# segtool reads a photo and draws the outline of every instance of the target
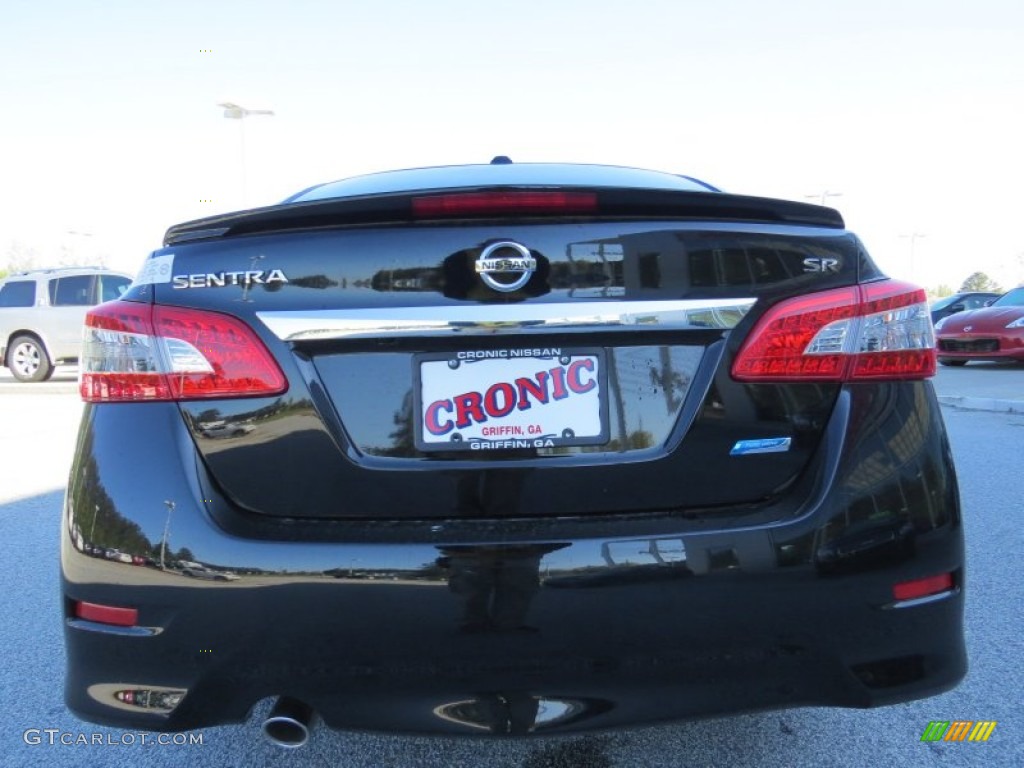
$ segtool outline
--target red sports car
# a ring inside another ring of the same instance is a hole
[[[1008,292],[988,307],[961,312],[942,319],[935,326],[936,331],[939,363],[952,366],[961,366],[972,360],[1014,360],[1024,362],[1024,285]]]

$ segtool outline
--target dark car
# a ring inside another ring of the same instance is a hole
[[[971,360],[984,361],[1011,361],[1024,362],[1024,285],[1010,291],[996,300],[989,306],[959,313],[945,318],[936,325],[939,363],[950,366],[962,366]]]
[[[991,292],[964,292],[941,298],[931,304],[931,320],[935,325],[943,318],[961,312],[981,308],[988,306],[1003,294]]]
[[[966,674],[963,629],[964,554],[957,483],[942,419],[930,381],[937,357],[924,290],[884,276],[834,209],[724,193],[687,177],[625,168],[503,163],[382,173],[314,187],[276,205],[174,226],[123,299],[96,308],[87,317],[81,376],[84,414],[65,506],[62,564],[67,656],[66,701],[81,718],[122,728],[178,731],[243,721],[260,698],[281,697],[264,729],[277,742],[300,745],[316,715],[332,728],[456,734],[557,734],[769,708],[884,705],[946,692]],[[71,530],[155,561],[149,570],[89,559],[72,546]],[[238,575],[231,583],[184,578],[169,564],[188,560]],[[158,709],[124,707],[116,694],[126,690],[165,703]],[[224,424],[252,426],[235,435]]]

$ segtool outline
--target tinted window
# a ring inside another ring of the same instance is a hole
[[[117,276],[104,275],[99,277],[101,288],[100,287],[101,302],[111,301],[119,298],[124,294],[131,282],[128,278]]]
[[[1009,292],[994,302],[993,306],[1024,306],[1024,287],[1017,288]]]
[[[93,277],[89,275],[80,275],[59,278],[50,282],[50,289],[51,303],[55,306],[86,306],[92,304],[92,287]]]
[[[17,281],[6,283],[0,290],[0,307],[30,307],[34,305],[35,301],[35,281]]]

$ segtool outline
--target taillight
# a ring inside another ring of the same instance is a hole
[[[893,585],[893,595],[895,599],[900,601],[917,599],[953,590],[953,577],[951,573],[945,573],[910,581],[902,582]]]
[[[757,323],[735,358],[731,373],[736,380],[751,382],[803,381],[845,381],[869,379],[922,379],[934,375],[936,367],[935,339],[924,289],[899,281],[887,280],[816,293],[787,300],[771,308]]]
[[[427,218],[458,216],[467,217],[497,215],[519,215],[560,213],[569,214],[591,213],[597,210],[596,193],[535,190],[510,190],[501,191],[457,193],[422,196],[412,199],[413,212],[416,217]]]
[[[80,366],[80,390],[82,398],[89,402],[113,402],[200,399],[273,395],[287,390],[287,380],[265,346],[250,328],[237,318],[217,312],[115,300],[95,308],[86,315]]]

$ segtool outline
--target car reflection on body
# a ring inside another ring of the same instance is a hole
[[[256,428],[251,424],[245,424],[231,423],[225,420],[216,420],[218,421],[204,423],[199,426],[199,432],[205,437],[213,439],[217,439],[242,436],[251,432]]]
[[[129,563],[133,563],[132,556],[115,548],[105,550],[104,554],[105,558],[116,562]]]
[[[234,581],[240,579],[237,575],[230,573],[213,569],[203,564],[191,561],[178,561],[178,567],[182,575],[189,576],[194,578],[218,581]]]
[[[941,364],[948,366],[962,366],[971,360],[992,361],[1010,360],[1024,363],[1024,286],[1011,290],[987,307],[961,312],[943,319],[936,325],[938,359]]]

